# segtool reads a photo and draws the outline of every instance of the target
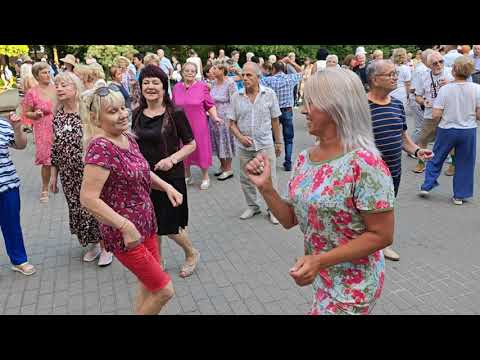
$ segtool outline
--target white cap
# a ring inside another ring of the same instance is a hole
[[[365,48],[361,46],[359,47],[357,47],[355,55],[366,54]]]

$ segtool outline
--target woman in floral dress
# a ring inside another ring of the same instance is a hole
[[[90,245],[90,249],[85,253],[83,260],[87,262],[93,261],[100,256],[98,266],[105,266],[111,264],[113,257],[112,253],[102,250],[100,244],[101,236],[98,221],[80,205],[80,192],[83,175],[83,146],[82,142],[83,134],[82,124],[79,113],[79,105],[80,95],[83,89],[80,79],[74,74],[70,72],[64,72],[56,76],[55,83],[59,104],[59,108],[54,117],[53,124],[54,140],[52,148],[52,176],[50,182],[50,188],[53,193],[58,193],[57,178],[59,174],[69,211],[70,234],[75,234],[83,247]]]
[[[52,123],[54,111],[56,104],[56,93],[55,88],[52,84],[49,69],[49,65],[45,62],[38,62],[33,65],[32,70],[32,75],[39,84],[32,88],[26,93],[24,101],[24,115],[33,122],[36,152],[35,159],[35,165],[41,165],[42,188],[41,190],[40,201],[44,203],[48,202],[48,189],[51,172],[51,150],[53,138],[52,129]]]
[[[381,250],[392,243],[394,226],[394,192],[392,180],[387,167],[381,158],[374,142],[367,99],[360,80],[352,71],[341,69],[329,69],[312,75],[305,85],[305,112],[309,133],[320,138],[319,144],[301,152],[296,161],[288,187],[288,199],[283,201],[274,189],[270,177],[270,167],[267,156],[260,154],[246,165],[246,169],[251,179],[259,189],[272,212],[286,229],[298,224],[304,235],[305,256],[300,257],[290,270],[290,274],[299,286],[313,285],[314,297],[310,314],[369,314],[382,291],[384,282],[384,258]]]
[[[210,93],[215,102],[217,108],[218,116],[225,121],[223,124],[218,124],[210,120],[210,133],[212,144],[212,153],[219,158],[222,167],[215,174],[218,178],[218,180],[223,181],[233,177],[232,163],[232,159],[235,155],[236,151],[234,137],[229,128],[228,114],[230,110],[230,100],[233,94],[237,92],[235,82],[226,76],[226,66],[224,62],[220,60],[214,60],[211,71],[215,78],[213,85],[210,91]]]

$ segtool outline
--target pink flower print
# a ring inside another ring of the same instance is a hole
[[[363,292],[357,289],[353,289],[352,291],[352,295],[356,304],[359,304],[365,301],[365,296]]]
[[[356,161],[352,163],[353,169],[353,178],[355,182],[359,182],[361,175],[361,168],[359,164]]]
[[[377,251],[373,253],[373,257],[376,262],[380,261],[381,257],[381,252],[379,251]]]
[[[350,239],[343,237],[345,238],[341,238],[338,242],[339,246],[341,246],[345,245],[349,243]]]
[[[344,273],[344,278],[343,283],[347,286],[349,286],[361,283],[364,279],[364,277],[362,271],[357,269],[347,269]]]
[[[320,219],[320,218],[317,213],[317,210],[314,205],[310,205],[308,209],[308,222],[312,228],[316,231],[322,231],[325,229],[323,224]]]
[[[322,279],[324,283],[327,288],[333,288],[333,282],[328,274],[327,270],[325,269],[323,269],[319,271],[319,275]]]
[[[321,236],[315,233],[310,237],[310,241],[312,244],[316,253],[318,253],[325,248],[325,247],[327,243],[325,239]]]
[[[379,168],[383,173],[389,177],[391,177],[391,173],[388,167],[384,161],[382,160],[380,161],[379,162]]]
[[[387,209],[391,207],[390,203],[389,203],[386,201],[380,200],[375,203],[375,209]]]
[[[289,188],[289,192],[290,198],[292,198],[293,199],[298,187],[300,184],[305,178],[305,174],[301,174],[303,175],[296,176],[290,183]]]
[[[341,210],[333,214],[333,222],[337,224],[341,224],[346,225],[350,224],[352,220],[352,218],[351,214],[342,210]]]
[[[298,158],[296,167],[298,168],[302,166],[305,162],[305,157],[302,153]]]
[[[368,165],[373,166],[377,166],[378,162],[379,159],[372,153],[368,151],[364,150],[356,152],[358,153],[356,154],[365,161]]]
[[[312,187],[312,192],[314,192],[324,181],[326,177],[330,176],[333,172],[332,167],[327,164],[324,164],[316,173],[313,180]]]
[[[362,258],[350,261],[354,264],[357,265],[366,265],[370,263],[370,259],[367,257],[369,256]]]
[[[348,208],[353,209],[354,207],[354,203],[352,197],[350,197],[345,199],[345,206]]]
[[[326,310],[327,311],[328,311],[334,314],[338,313],[337,312],[337,309],[334,303],[335,302],[331,302],[327,305]]]
[[[335,187],[343,187],[344,185],[342,181],[338,180],[334,180],[333,185]]]
[[[374,298],[377,299],[379,298],[383,289],[384,285],[384,272],[382,271],[379,278],[379,282],[378,287],[375,293]]]
[[[350,175],[346,174],[344,178],[341,180],[343,184],[344,185],[348,183],[352,183],[353,182],[353,178]]]
[[[316,300],[319,304],[321,302],[328,297],[326,293],[322,289],[318,289],[320,290],[317,290],[316,295],[315,293]]]
[[[335,195],[335,193],[332,186],[326,186],[322,192],[321,194],[322,196],[327,195],[331,196]],[[341,184],[340,186],[342,186]]]
[[[308,315],[316,316],[321,314],[319,312],[317,308],[317,307],[313,307],[315,308],[312,308],[310,312],[309,311]]]

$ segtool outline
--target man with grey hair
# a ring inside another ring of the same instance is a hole
[[[165,73],[168,77],[169,81],[171,79],[174,69],[172,64],[170,60],[166,57],[165,56],[164,50],[160,48],[160,49],[157,50],[157,54],[160,60],[160,67]],[[170,81],[168,83],[168,93],[171,97],[171,88]]]
[[[245,88],[234,94],[231,99],[231,109],[228,115],[231,131],[237,140],[241,174],[240,179],[241,185],[248,207],[240,217],[243,221],[260,213],[260,209],[256,187],[249,179],[246,173],[245,167],[249,161],[256,157],[259,152],[263,152],[268,156],[272,171],[272,180],[275,187],[276,181],[276,157],[280,155],[282,143],[273,143],[272,130],[276,139],[280,139],[279,120],[281,113],[277,98],[274,91],[260,84],[261,70],[257,63],[248,62],[244,65],[242,75]],[[271,212],[267,209],[270,221],[274,224],[278,224],[278,221]]]
[[[254,58],[255,54],[252,52],[247,52],[246,55],[246,62],[250,62],[253,56]]]
[[[454,80],[451,69],[444,66],[444,59],[440,53],[436,51],[432,51],[427,57],[427,65],[429,69],[422,79],[421,83],[417,85],[415,92],[417,102],[420,106],[424,105],[424,116],[423,125],[417,141],[421,147],[427,147],[428,143],[434,140],[437,126],[437,122],[433,120],[432,115],[433,101],[436,98],[441,87]],[[413,171],[416,173],[422,173],[425,169],[425,164],[420,158],[416,167]]]
[[[480,84],[480,45],[473,45],[472,53],[471,57],[474,61],[475,66],[475,70],[473,74],[472,75],[472,81],[478,84]]]
[[[426,64],[428,55],[434,51],[431,49],[425,49],[422,53],[421,61],[416,65],[414,70],[412,73],[411,87],[410,89],[411,93],[411,97],[410,106],[412,111],[414,115],[415,123],[415,128],[412,134],[412,139],[415,143],[418,141],[421,130],[423,126],[424,110],[424,106],[422,106],[416,101],[415,96],[415,89],[421,88],[423,81],[423,77],[427,74],[429,69]]]
[[[395,196],[397,196],[399,188],[401,176],[401,170],[402,150],[425,160],[432,157],[432,152],[427,149],[422,149],[413,142],[407,132],[407,127],[405,114],[403,103],[399,100],[389,95],[391,91],[395,89],[397,85],[397,74],[394,63],[389,60],[374,60],[367,66],[366,73],[369,86],[368,98],[372,119],[372,125],[375,143],[390,171],[394,186]],[[400,259],[399,255],[389,247],[384,249],[385,258],[396,261]]]

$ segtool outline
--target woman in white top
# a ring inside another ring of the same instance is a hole
[[[203,69],[202,62],[200,58],[195,51],[196,50],[190,49],[188,55],[189,53],[189,57],[186,61],[187,64],[188,62],[196,64],[197,68],[197,72],[195,78],[196,81],[198,81],[202,80]]]
[[[461,56],[456,59],[452,71],[455,80],[440,89],[433,106],[433,120],[440,120],[436,133],[436,139],[433,150],[435,155],[433,159],[427,163],[424,182],[421,188],[420,196],[427,196],[432,189],[438,185],[437,180],[440,174],[443,164],[451,150],[455,148],[456,162],[456,168],[453,180],[453,202],[457,205],[461,205],[465,199],[473,196],[474,175],[476,156],[476,136],[477,120],[480,120],[480,85],[467,81],[474,70],[474,62],[470,57]]]
[[[392,55],[396,70],[397,74],[397,88],[390,93],[390,96],[394,97],[399,100],[403,103],[405,110],[407,107],[410,92],[411,80],[411,70],[409,66],[405,64],[407,57],[407,51],[403,48],[398,48],[393,50],[393,54]]]
[[[329,52],[324,48],[320,48],[317,52],[317,60],[312,69],[312,74],[313,74],[320,71],[324,71],[326,67],[326,58],[329,56]]]

